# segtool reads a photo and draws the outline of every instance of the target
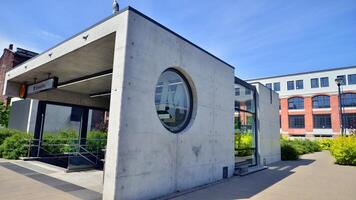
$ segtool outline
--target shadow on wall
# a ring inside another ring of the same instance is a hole
[[[292,170],[300,166],[305,166],[311,164],[316,160],[306,159],[302,159],[297,161],[288,161],[278,162],[271,165],[268,169],[245,176],[241,177],[232,177],[229,181],[221,183],[211,187],[206,188],[196,192],[176,198],[173,200],[188,199],[198,199],[202,197],[203,192],[205,200],[209,199],[213,200],[214,199],[224,200],[241,199],[250,198],[294,173]]]

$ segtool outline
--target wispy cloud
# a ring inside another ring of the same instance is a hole
[[[50,32],[46,30],[36,30],[34,33],[39,37],[43,39],[49,40],[60,41],[64,39],[65,38],[60,35]]]

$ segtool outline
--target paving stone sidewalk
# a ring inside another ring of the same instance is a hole
[[[348,166],[341,166],[333,163],[333,159],[328,151],[324,151],[316,153],[305,155],[298,161],[284,161],[276,163],[267,169],[244,177],[234,177],[223,183],[219,184],[174,198],[174,200],[223,200],[242,199],[265,200],[352,200],[356,200],[356,167]]]

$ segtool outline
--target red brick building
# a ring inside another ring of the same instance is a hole
[[[316,71],[264,78],[258,79],[248,80],[248,82],[259,82],[279,93],[280,99],[280,118],[281,134],[298,137],[329,137],[340,134],[343,126],[344,133],[348,133],[356,128],[356,65],[349,67],[345,67]],[[341,116],[339,111],[340,106],[338,88],[335,81],[336,77],[342,80],[341,89]]]
[[[3,95],[4,83],[5,77],[5,73],[9,70],[37,55],[39,55],[37,53],[27,50],[19,48],[17,48],[15,52],[13,49],[13,45],[11,43],[8,48],[5,48],[1,57],[0,58],[0,101],[6,103],[7,101],[7,97]]]

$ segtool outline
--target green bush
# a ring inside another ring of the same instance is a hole
[[[87,145],[86,147],[88,151],[93,152],[99,152],[106,147],[107,132],[97,131],[91,131],[87,133]]]
[[[0,146],[4,141],[5,139],[15,134],[24,133],[22,132],[14,129],[2,128],[0,130]]]
[[[297,160],[299,155],[321,151],[321,148],[318,142],[306,139],[304,140],[298,139],[290,140],[282,138],[281,139],[281,156],[282,160]]]
[[[28,148],[28,146],[29,142],[32,137],[30,134],[22,133],[17,133],[7,138],[6,138],[3,143],[0,147],[0,153],[3,158],[10,159],[17,159],[22,156],[27,156],[29,146]]]
[[[299,155],[296,148],[290,143],[286,142],[282,142],[281,145],[281,159],[284,160],[297,160],[299,157]]]
[[[334,157],[336,159],[336,163],[342,165],[351,165],[356,166],[356,136],[351,136],[347,137],[343,136],[341,137],[335,138],[332,144],[330,149],[331,153]]]
[[[77,146],[77,145],[79,141],[79,135],[75,130],[71,129],[62,129],[64,130],[60,130],[57,132],[45,132],[43,135],[42,144],[42,148],[49,153],[54,154],[67,153],[74,152],[78,151]]]
[[[318,142],[322,150],[330,150],[331,147],[333,143],[333,139],[322,139],[318,140]]]
[[[252,133],[236,133],[235,136],[235,155],[240,157],[245,156],[249,156],[253,153],[251,149],[252,148],[253,140]]]

